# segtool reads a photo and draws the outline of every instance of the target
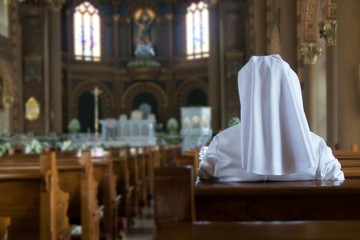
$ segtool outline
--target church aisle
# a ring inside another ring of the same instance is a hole
[[[137,221],[134,226],[131,227],[126,234],[125,238],[122,240],[148,240],[152,239],[152,237],[154,230],[155,226],[154,222],[154,218],[153,203],[152,206],[146,209],[144,209],[142,214]]]

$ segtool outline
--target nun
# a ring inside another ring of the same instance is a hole
[[[300,84],[296,73],[290,67],[278,54],[266,56],[253,56],[249,61],[238,73],[238,85],[241,107],[241,123],[226,129],[214,137],[210,144],[199,165],[198,174],[200,181],[218,181],[222,182],[237,181],[286,181],[309,180],[345,180],[339,161],[333,156],[332,151],[321,137],[310,131],[304,112]]]

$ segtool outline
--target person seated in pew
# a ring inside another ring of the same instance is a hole
[[[285,181],[308,180],[344,180],[344,175],[339,162],[333,155],[331,150],[321,137],[310,131],[303,107],[302,97],[299,79],[296,74],[280,56],[279,54],[266,56],[253,56],[245,66],[238,73],[238,85],[241,107],[241,123],[222,131],[213,139],[199,165],[198,173],[200,181],[218,181],[222,182],[233,181]]]

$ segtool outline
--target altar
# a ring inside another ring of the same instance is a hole
[[[105,119],[100,120],[99,123],[103,126],[101,127],[102,131],[101,138],[104,141],[117,140],[127,142],[132,146],[156,145],[155,126],[156,122],[155,118],[149,118],[145,119],[137,118],[128,119],[125,117],[121,117],[117,120],[113,118]]]

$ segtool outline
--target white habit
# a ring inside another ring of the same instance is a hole
[[[307,180],[345,180],[340,164],[322,138],[311,132],[304,113],[299,79],[296,74],[284,60],[278,55],[253,56],[245,66],[238,73],[238,84],[241,106],[241,123],[225,130],[215,136],[200,163],[198,171],[200,180],[237,181],[284,181]]]

